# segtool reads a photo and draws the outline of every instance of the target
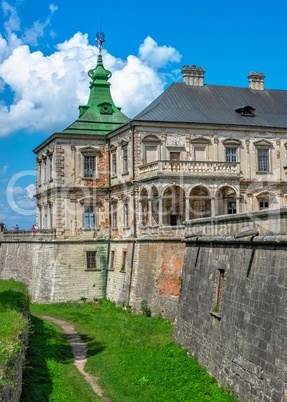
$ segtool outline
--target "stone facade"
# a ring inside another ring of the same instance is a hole
[[[156,100],[130,121],[113,102],[108,81],[112,73],[104,69],[101,53],[96,68],[90,71],[90,95],[87,105],[79,107],[79,118],[62,132],[53,134],[35,149],[37,177],[36,188],[37,212],[37,230],[33,232],[0,232],[0,276],[7,279],[12,277],[27,283],[33,301],[43,303],[107,297],[116,302],[131,306],[139,312],[142,299],[146,300],[154,315],[160,314],[172,320],[176,317],[180,295],[179,313],[174,338],[188,348],[222,383],[227,382],[243,400],[283,401],[286,396],[286,369],[284,365],[283,335],[286,327],[283,304],[285,300],[284,285],[285,244],[281,237],[286,235],[287,174],[287,91],[265,90],[263,73],[249,73],[249,88],[205,85],[203,67],[183,66],[183,82],[173,84]],[[277,330],[267,330],[270,324]]]

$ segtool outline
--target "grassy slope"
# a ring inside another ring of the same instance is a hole
[[[86,367],[87,371],[100,377],[100,384],[112,402],[148,402],[152,401],[165,402],[198,402],[213,401],[234,402],[236,399],[226,393],[223,389],[218,387],[214,379],[193,359],[187,356],[186,351],[172,341],[173,325],[165,319],[150,318],[139,315],[134,315],[103,300],[99,305],[88,303],[79,304],[71,303],[52,305],[31,305],[31,312],[38,316],[42,314],[61,318],[74,323],[77,331],[88,344],[88,363]],[[51,368],[49,378],[52,383],[54,374]],[[43,326],[48,325],[38,318],[39,323]],[[97,399],[86,399],[86,401],[93,401]],[[46,399],[56,401],[61,399]]]
[[[0,280],[0,386],[5,384],[4,374],[5,366],[9,360],[14,358],[19,349],[24,347],[22,340],[19,336],[21,332],[28,328],[28,321],[22,314],[28,307],[28,300],[26,288],[23,284],[12,280]]]

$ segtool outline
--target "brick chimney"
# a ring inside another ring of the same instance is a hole
[[[250,72],[248,77],[249,83],[249,88],[253,89],[254,90],[258,90],[263,91],[264,89],[264,81],[265,75],[264,77],[263,73],[255,72]]]
[[[182,67],[182,73],[185,84],[193,86],[204,86],[204,74],[205,72],[203,67],[196,67],[196,65],[188,66],[186,66],[186,65]]]

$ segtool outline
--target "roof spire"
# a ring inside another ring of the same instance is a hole
[[[105,69],[103,64],[102,47],[103,42],[105,42],[105,37],[100,27],[100,31],[96,33],[96,40],[98,43],[98,47],[99,53],[97,57],[97,64],[95,68],[88,71],[88,75],[91,79],[90,84],[90,95],[87,105],[79,105],[79,118],[63,131],[68,133],[104,135],[110,132],[128,121],[128,117],[123,114],[120,108],[115,105],[110,92],[110,83],[108,82],[112,75],[110,71]]]
[[[100,21],[100,31],[96,33],[96,40],[98,44],[99,54],[101,54],[102,50],[102,45],[105,41],[105,36],[103,32],[102,33],[101,24],[102,26],[101,22],[101,18]]]

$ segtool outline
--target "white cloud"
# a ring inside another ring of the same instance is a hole
[[[4,165],[3,168],[0,169],[0,175],[4,175],[7,171],[8,169],[8,165]]]
[[[15,196],[22,196],[26,194],[26,192],[24,188],[20,186],[15,186],[11,187],[7,187],[7,194],[10,193],[8,194],[13,194]]]
[[[25,190],[27,194],[27,195],[30,199],[34,199],[33,198],[36,193],[36,189],[35,184],[32,184],[28,185],[26,188],[25,186]]]
[[[3,123],[0,127],[0,137],[23,130],[33,133],[41,132],[49,134],[64,129],[78,117],[78,106],[87,104],[89,94],[89,78],[87,74],[88,70],[96,66],[98,51],[97,47],[89,44],[87,34],[77,32],[70,38],[56,46],[56,50],[47,56],[39,51],[31,51],[30,47],[23,40],[36,43],[39,37],[44,34],[44,30],[50,23],[51,17],[58,7],[52,4],[50,8],[50,14],[43,24],[36,22],[20,39],[12,30],[12,14],[15,21],[14,26],[18,29],[16,14],[6,5],[10,17],[9,34],[6,40],[0,34],[0,77],[1,87],[10,90],[13,94],[13,101],[1,102],[0,107],[0,119]],[[158,69],[163,69],[171,63],[178,63],[181,57],[174,47],[160,46],[151,38],[147,37],[139,47],[139,56],[131,55],[125,60],[117,58],[110,54],[104,49],[103,54],[104,67],[113,73],[111,80],[111,92],[116,105],[120,107],[127,116],[133,117],[162,92],[166,83],[166,74]]]
[[[149,35],[140,46],[139,51],[139,56],[141,60],[145,62],[149,65],[154,68],[160,68],[171,62],[180,62],[181,56],[173,47],[169,46],[159,46]]]
[[[52,17],[54,13],[54,12],[58,10],[58,8],[56,5],[50,4],[49,9],[50,9],[50,13],[46,19],[46,20],[42,22],[38,20],[39,21],[35,21],[32,27],[25,30],[25,31],[22,38],[24,42],[33,46],[37,46],[39,38],[41,38],[45,36],[45,32],[46,28],[50,26]]]
[[[20,20],[17,14],[16,8],[10,5],[7,1],[3,0],[2,2],[2,6],[4,17],[8,18],[4,24],[5,31],[9,34],[16,31],[20,31]]]

